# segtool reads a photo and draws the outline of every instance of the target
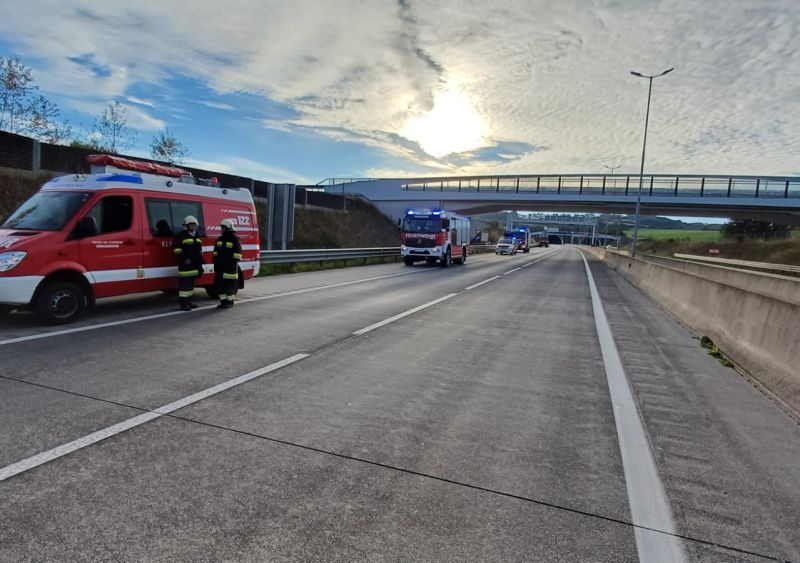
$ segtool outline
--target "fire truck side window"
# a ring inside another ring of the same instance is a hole
[[[154,237],[172,237],[183,228],[182,222],[185,216],[190,215],[197,217],[200,222],[198,230],[202,236],[204,223],[202,212],[202,204],[194,202],[169,200],[158,200],[147,198],[145,203],[150,231]]]
[[[106,196],[94,205],[92,209],[87,216],[94,220],[97,228],[96,235],[126,231],[130,229],[133,221],[133,202],[131,197],[127,196]]]
[[[202,204],[197,202],[187,201],[170,201],[172,222],[174,229],[178,232],[183,228],[182,223],[184,217],[191,215],[197,218],[199,222],[197,230],[200,236],[205,236],[204,229],[204,220],[202,212]]]

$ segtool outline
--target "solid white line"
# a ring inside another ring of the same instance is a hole
[[[500,275],[507,275],[515,272],[520,270],[521,268],[522,267],[518,267],[511,270],[507,271]]]
[[[639,561],[643,563],[679,563],[687,560],[681,540],[675,536],[676,530],[671,508],[656,466],[648,437],[623,366],[588,263],[583,253],[579,251],[584,263],[589,284],[596,327],[609,387],[618,439],[623,465],[627,494],[633,522]]]
[[[359,336],[413,314],[426,308],[430,307],[459,295],[461,293],[452,293],[445,296],[429,302],[394,316],[360,329],[354,332],[352,335]]]
[[[465,288],[465,290],[471,290],[478,287],[495,280],[500,278],[499,274],[494,276],[492,277],[472,285]]]
[[[82,332],[151,320],[186,314],[186,312],[178,310],[132,318],[89,325],[85,326],[46,332],[32,335],[0,340],[0,346]],[[437,270],[431,269],[419,270],[366,278],[333,284],[308,288],[273,294],[265,296],[243,299],[239,300],[240,303],[259,301],[317,291],[394,277],[412,274],[418,274]],[[216,308],[216,304],[197,307],[196,312]]]
[[[308,353],[297,354],[209,388],[179,400],[105,428],[49,450],[35,455],[0,469],[0,482],[24,472],[136,427],[234,387],[309,357]]]

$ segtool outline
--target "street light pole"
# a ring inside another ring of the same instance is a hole
[[[637,195],[635,214],[635,219],[631,253],[632,257],[635,257],[637,252],[638,232],[640,218],[641,198],[643,182],[643,175],[645,159],[646,144],[649,119],[649,113],[651,98],[653,79],[663,76],[674,70],[674,67],[655,75],[644,75],[635,71],[631,71],[631,74],[637,77],[645,78],[649,80],[648,94],[645,125],[644,132],[642,153],[640,171],[639,185]]]
[[[610,169],[611,171],[611,175],[615,174],[614,173],[614,170],[621,168],[621,165],[612,166],[604,165],[604,168]]]

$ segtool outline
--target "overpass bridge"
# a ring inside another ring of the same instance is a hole
[[[317,186],[327,192],[364,196],[391,218],[398,218],[409,206],[441,207],[465,214],[475,214],[511,210],[524,210],[629,214],[634,212],[639,182],[639,175],[567,174],[569,175],[464,176],[375,179],[352,179],[330,178]],[[644,175],[641,204],[642,214],[737,218],[747,218],[800,226],[800,177],[757,176],[683,175]]]

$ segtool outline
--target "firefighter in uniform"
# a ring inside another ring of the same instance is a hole
[[[197,230],[199,221],[193,216],[186,216],[183,222],[184,229],[179,232],[174,241],[173,250],[178,262],[179,304],[180,309],[184,311],[190,311],[198,306],[191,302],[195,281],[203,273],[202,240]]]
[[[242,249],[240,241],[235,231],[235,223],[230,219],[223,219],[220,224],[222,233],[215,243],[213,254],[213,259],[215,275],[215,285],[220,301],[218,308],[225,309],[233,307],[235,295],[239,281],[238,270],[238,264],[242,257]]]

